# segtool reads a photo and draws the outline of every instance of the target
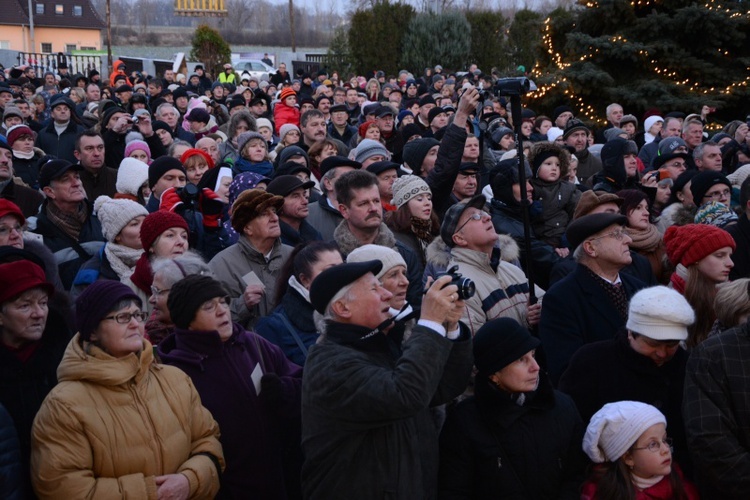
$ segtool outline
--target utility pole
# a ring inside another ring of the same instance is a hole
[[[110,0],[106,0],[106,13],[107,35],[107,45],[108,69],[108,73],[111,74],[113,70],[112,66],[113,64],[112,52],[111,45],[112,47],[111,26],[111,17]]]
[[[296,52],[295,24],[294,17],[294,9],[293,0],[289,0],[289,12],[290,22],[291,38],[292,52]]]
[[[29,52],[35,52],[35,46],[34,23],[34,12],[32,9],[32,0],[28,0],[29,19],[30,37],[30,48]]]

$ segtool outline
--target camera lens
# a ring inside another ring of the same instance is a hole
[[[474,296],[476,291],[476,287],[474,282],[470,278],[461,277],[460,279],[456,280],[454,284],[456,284],[458,288],[458,295],[461,300],[467,300]]]

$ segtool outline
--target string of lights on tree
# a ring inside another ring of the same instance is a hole
[[[539,60],[531,71],[531,75],[535,80],[543,77],[553,80],[538,85],[538,90],[528,96],[532,101],[540,100],[553,91],[561,92],[578,111],[577,116],[594,123],[607,124],[600,111],[575,93],[571,82],[562,73],[575,62],[583,62],[594,59],[600,53],[600,49],[590,45],[587,52],[572,60],[566,60],[562,53],[554,47],[552,17],[547,17],[543,23],[542,34],[542,47],[550,57],[551,67],[544,67]],[[708,96],[724,96],[731,95],[739,89],[746,90],[750,82],[750,67],[745,68],[747,76],[742,80],[733,82],[723,88],[705,87],[699,82],[680,76],[677,70],[664,67],[660,62],[649,54],[647,49],[636,51],[643,66],[664,81],[693,93],[698,93]],[[717,2],[709,2],[701,6],[707,10],[729,14],[728,19],[743,17],[750,19],[750,10],[742,12]],[[651,0],[635,0],[630,2],[630,6],[635,9],[642,9],[646,7],[652,7],[660,2]],[[614,35],[605,39],[611,44],[634,44],[622,35]],[[598,2],[588,0],[584,3],[580,2],[588,9],[600,8]],[[718,54],[731,58],[729,51],[718,48]],[[573,31],[577,25],[573,24]]]

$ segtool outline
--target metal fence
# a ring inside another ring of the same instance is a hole
[[[37,75],[41,76],[44,72],[48,71],[57,72],[61,65],[66,64],[71,75],[78,73],[88,76],[88,72],[94,69],[100,72],[102,71],[102,57],[99,55],[75,55],[60,53],[55,54],[45,53],[39,53],[19,52],[17,58],[19,65],[31,65],[36,71]]]

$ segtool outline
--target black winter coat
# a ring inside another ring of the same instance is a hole
[[[581,446],[584,429],[581,419],[570,397],[555,390],[542,373],[538,390],[528,394],[525,404],[521,407],[506,394],[492,386],[488,381],[477,383],[475,396],[463,401],[449,414],[440,438],[439,498],[443,500],[462,499],[507,499],[528,500],[579,499],[586,461]]]
[[[330,323],[325,337],[310,349],[303,377],[302,404],[302,444],[306,459],[302,471],[303,495],[307,500],[432,499],[436,496],[438,460],[438,434],[428,408],[448,402],[463,392],[468,382],[472,366],[471,341],[468,331],[462,324],[462,336],[454,342],[423,326],[415,326],[409,339],[400,345],[392,338],[359,326]]]
[[[630,347],[627,337],[627,330],[619,330],[616,339],[589,344],[580,348],[572,358],[558,385],[559,390],[572,397],[585,423],[606,403],[626,400],[647,403],[659,409],[667,419],[669,436],[674,439],[675,459],[688,474],[690,470],[682,414],[682,408],[685,367],[688,356],[687,351],[679,347],[672,359],[660,367],[649,358],[638,353]]]
[[[466,129],[450,123],[446,128],[445,134],[441,140],[434,168],[427,176],[425,180],[431,189],[433,204],[433,209],[438,215],[441,220],[448,209],[452,205],[450,198],[460,165],[467,134]]]
[[[734,266],[730,271],[729,279],[733,280],[750,277],[750,222],[746,214],[742,214],[739,218],[738,222],[725,228],[728,233],[732,236],[736,244],[736,248],[732,255],[732,259]]]
[[[0,402],[7,410],[13,419],[18,436],[24,473],[23,479],[30,493],[29,463],[31,444],[31,430],[34,419],[48,393],[57,385],[57,368],[73,333],[67,329],[65,320],[51,309],[38,348],[26,362],[21,361],[9,349],[0,347]]]
[[[583,346],[596,341],[613,339],[620,328],[624,327],[625,322],[614,304],[584,265],[577,264],[576,269],[569,275],[549,289],[544,297],[539,330],[546,359],[548,372],[554,385],[558,381],[574,354]],[[620,278],[628,299],[646,285],[642,281],[624,273],[620,273]]]
[[[0,199],[6,199],[18,205],[21,211],[26,218],[37,215],[44,200],[44,196],[36,190],[30,188],[24,185],[18,184],[11,180],[0,193]]]
[[[497,234],[507,234],[515,240],[521,251],[520,261],[525,270],[526,264],[524,226],[520,217],[513,213],[511,209],[498,200],[492,199],[490,205],[493,225]],[[555,251],[553,247],[536,238],[535,232],[531,229],[531,261],[533,265],[533,275],[535,283],[541,288],[545,290],[549,288],[549,279],[553,265],[562,259]]]
[[[102,234],[101,226],[99,220],[91,213],[93,206],[88,200],[84,200],[88,207],[89,216],[80,233],[77,242],[51,222],[47,215],[46,202],[37,218],[37,224],[35,232],[43,236],[45,245],[53,252],[57,263],[60,277],[65,290],[70,290],[73,281],[81,266],[86,262],[103,246],[105,239]]]
[[[25,486],[22,480],[25,473],[21,460],[19,443],[13,420],[4,407],[0,403],[0,498],[7,500],[22,500],[25,496]]]
[[[114,168],[118,168],[123,159],[126,145],[125,138],[130,129],[125,133],[119,134],[108,128],[103,134],[105,146],[105,164]],[[157,134],[154,134],[150,137],[142,139],[148,144],[151,154],[151,158],[154,159],[166,155],[167,152]]]
[[[35,145],[47,154],[56,158],[63,159],[75,164],[77,160],[74,155],[75,143],[76,137],[86,129],[72,120],[69,123],[66,129],[58,136],[55,126],[54,120],[50,120],[48,124],[41,129],[38,133]]]

